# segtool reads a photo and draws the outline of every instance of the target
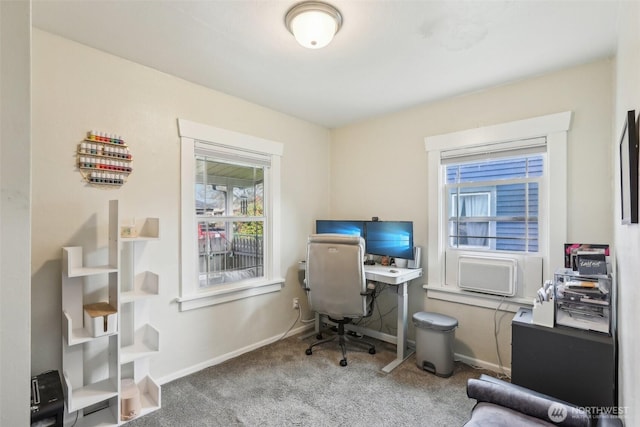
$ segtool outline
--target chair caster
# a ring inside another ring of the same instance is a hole
[[[323,335],[320,333],[316,335],[316,339],[321,340],[323,339]]]
[[[312,350],[309,348],[305,350],[305,354],[308,355],[312,355]]]
[[[343,366],[347,366],[347,361],[346,359],[342,359],[341,361],[340,359],[340,366],[345,367]]]
[[[376,354],[376,349],[374,348],[370,348],[368,352],[373,355]]]

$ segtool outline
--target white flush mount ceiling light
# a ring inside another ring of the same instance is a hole
[[[313,49],[318,49],[324,47],[329,44],[342,25],[342,17],[339,11],[332,6],[326,3],[314,1],[305,1],[294,6],[288,11],[285,17],[285,23],[287,28],[294,36],[300,45],[306,48]]]

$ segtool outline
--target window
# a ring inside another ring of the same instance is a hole
[[[280,164],[283,144],[179,119],[181,142],[181,181],[182,194],[181,237],[181,294],[178,299],[182,311],[280,290],[284,281],[280,274],[279,234]]]
[[[265,167],[260,165],[243,165],[219,161],[204,155],[196,155],[195,194],[194,212],[198,226],[199,286],[203,288],[220,284],[238,282],[246,279],[263,277],[264,247],[264,232],[267,221],[264,209],[264,183]]]
[[[445,165],[446,182],[445,187],[448,197],[449,206],[448,231],[449,248],[484,249],[489,250],[527,252],[538,252],[538,213],[540,181],[543,175],[544,156],[537,154],[533,155],[475,161],[459,162]]]
[[[428,156],[428,222],[427,297],[492,308],[496,308],[503,302],[502,309],[514,311],[521,305],[530,304],[543,277],[548,277],[562,262],[562,250],[566,234],[566,146],[571,112],[550,115],[425,138],[425,146]],[[469,271],[504,270],[503,266],[512,262],[516,266],[513,291],[496,286],[495,292],[484,292],[473,288],[473,284],[466,283]]]

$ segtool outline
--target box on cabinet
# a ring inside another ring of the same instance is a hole
[[[115,333],[117,329],[117,310],[109,304],[105,302],[99,302],[101,303],[88,304],[83,306],[84,310],[84,320],[85,328],[91,336],[96,337]]]
[[[581,329],[611,334],[612,310],[612,281],[610,275],[583,275],[570,269],[559,269],[554,276],[555,286],[556,324]]]

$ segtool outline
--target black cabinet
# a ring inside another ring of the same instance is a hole
[[[614,337],[603,334],[563,327],[550,328],[536,325],[531,322],[532,317],[530,309],[521,308],[514,317],[512,323],[512,383],[534,390],[583,407],[610,407],[617,406],[616,376],[616,358]]]

